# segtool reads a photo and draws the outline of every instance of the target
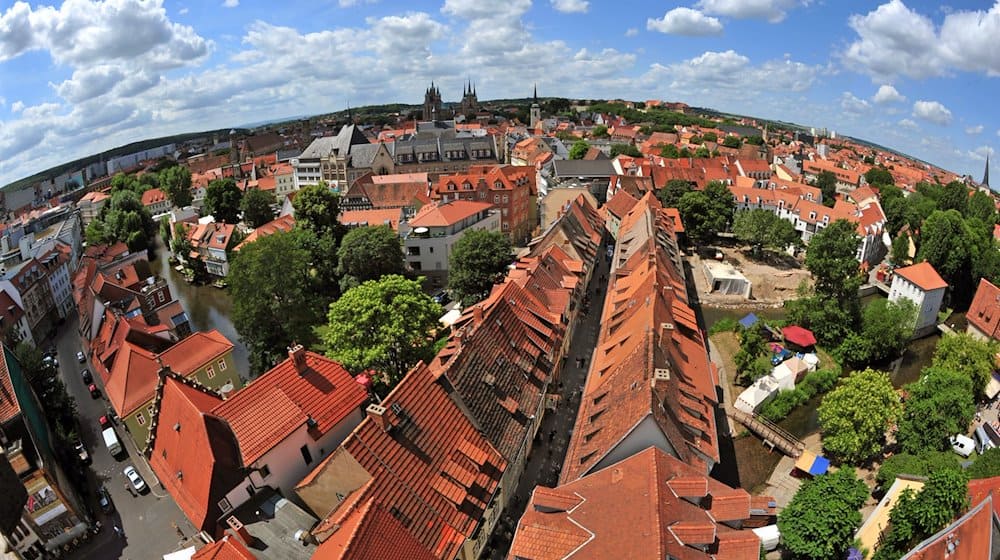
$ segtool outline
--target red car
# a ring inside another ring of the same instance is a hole
[[[92,398],[96,399],[100,397],[101,394],[99,389],[97,388],[96,384],[90,384],[88,388]]]
[[[110,419],[106,416],[102,415],[99,419],[99,422],[102,430],[107,429],[105,428],[111,427],[111,423]]]

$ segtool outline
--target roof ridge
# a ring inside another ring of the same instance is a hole
[[[169,366],[164,366],[161,360],[156,359],[161,366],[157,373],[158,381],[150,415],[150,423],[142,452],[149,460],[155,442],[161,404],[166,380],[169,378],[189,387],[221,399],[222,395],[193,378],[189,378],[171,370]]]

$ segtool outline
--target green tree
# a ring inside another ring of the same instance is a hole
[[[859,510],[868,495],[867,488],[850,467],[842,469],[805,481],[787,506],[778,516],[778,525],[785,548],[796,558],[823,560],[843,558],[847,549],[852,543],[854,534],[862,519]]]
[[[864,174],[866,182],[870,185],[894,185],[894,180],[890,172],[883,167],[873,167]]]
[[[131,251],[139,251],[148,249],[157,231],[157,227],[147,209],[143,205],[139,196],[135,191],[124,189],[114,193],[110,201],[102,210],[98,217],[89,224],[85,233],[89,245],[94,244],[114,243],[120,241],[126,243]]]
[[[957,333],[944,335],[938,342],[932,362],[935,367],[952,371],[971,380],[973,392],[977,395],[982,394],[989,380],[994,367],[994,358],[998,350],[996,342],[979,340],[966,333]]]
[[[257,228],[272,221],[275,216],[274,206],[276,203],[275,195],[271,192],[258,189],[249,189],[243,196],[240,204],[240,208],[244,220],[250,227]]]
[[[890,258],[893,264],[897,265],[903,265],[909,261],[910,237],[907,233],[899,233],[892,242],[890,254]]]
[[[314,327],[322,323],[325,310],[330,300],[320,296],[315,288],[316,277],[311,262],[313,257],[306,248],[303,237],[309,233],[298,230],[263,237],[245,246],[237,253],[231,264],[228,280],[233,302],[233,323],[250,352],[251,367],[256,372],[262,372],[285,355],[288,347],[295,343],[308,345],[315,341]]]
[[[578,160],[583,159],[590,147],[590,144],[584,140],[581,139],[574,142],[569,151],[569,158],[573,160]]]
[[[349,230],[342,240],[338,252],[339,265],[338,272],[341,277],[341,287],[343,291],[369,280],[374,280],[384,276],[394,274],[401,275],[404,271],[404,262],[400,239],[390,227],[383,225],[378,226],[360,227]]]
[[[683,195],[693,190],[691,184],[687,181],[679,179],[670,179],[665,186],[657,191],[657,197],[664,207],[673,208],[677,207],[680,200]]]
[[[1000,476],[1000,448],[992,448],[975,458],[974,462],[966,471],[970,479],[980,479]]]
[[[959,457],[951,451],[938,451],[923,452],[918,455],[914,455],[907,453],[897,453],[886,459],[880,466],[876,478],[876,482],[881,489],[888,490],[897,476],[903,474],[917,476],[926,476],[939,470],[959,468]]]
[[[705,132],[702,136],[703,142],[717,142],[718,138],[717,134],[714,132]]]
[[[894,389],[887,373],[866,369],[841,380],[840,384],[824,397],[818,409],[818,417],[823,436],[823,447],[826,452],[848,463],[855,464],[863,463],[880,452],[884,444],[886,431],[899,415],[900,407],[899,398]]]
[[[217,222],[231,224],[238,224],[241,199],[243,194],[237,186],[234,179],[217,179],[210,182],[206,189],[204,205],[206,213],[212,215]]]
[[[696,150],[694,154],[694,158],[707,158],[711,157],[711,154],[706,146],[699,146]]]
[[[687,236],[694,242],[702,244],[712,241],[717,233],[726,230],[732,218],[734,205],[732,195],[726,186],[720,183],[712,182],[702,191],[693,191],[683,194],[677,205]]]
[[[755,255],[763,248],[774,249],[783,249],[791,245],[801,245],[801,240],[792,223],[767,210],[761,209],[752,209],[737,212],[733,221],[732,231],[738,240],[753,247]]]
[[[967,218],[977,218],[987,227],[992,231],[993,226],[997,223],[997,213],[994,201],[989,195],[977,189],[968,200],[966,215]]]
[[[591,136],[595,138],[607,138],[609,135],[607,126],[603,125],[598,125],[593,128],[591,132]]]
[[[916,260],[927,260],[949,284],[957,284],[961,282],[964,275],[968,273],[970,264],[969,241],[967,229],[960,213],[956,210],[934,211],[924,222],[920,232],[920,246]]]
[[[180,166],[172,166],[165,169],[159,173],[160,188],[164,192],[171,202],[174,207],[182,208],[191,205],[193,198],[191,190],[192,181],[190,172],[188,168]]]
[[[312,231],[320,237],[329,235],[339,243],[347,229],[339,221],[340,210],[339,205],[340,197],[321,182],[320,184],[306,186],[300,189],[293,200],[294,213],[297,224],[301,227]]]
[[[729,148],[734,148],[738,149],[742,146],[742,142],[740,138],[736,136],[732,135],[728,135],[723,139],[722,145]]]
[[[919,454],[925,451],[942,451],[947,449],[949,436],[966,432],[975,412],[974,395],[972,388],[972,380],[967,376],[952,370],[939,367],[924,368],[922,378],[906,386],[909,393],[898,428],[897,440],[905,452],[912,454]]]
[[[862,312],[861,331],[848,336],[838,350],[841,360],[848,365],[856,367],[873,363],[883,363],[890,359],[898,357],[902,353],[913,334],[918,310],[915,304],[908,299],[904,298],[894,302],[885,299],[879,299],[867,305]]]
[[[860,242],[855,224],[840,218],[813,235],[808,244],[805,265],[814,277],[816,293],[824,297],[831,297],[842,303],[857,298],[857,291],[862,281],[856,254]]]
[[[931,473],[923,488],[917,493],[908,488],[899,497],[890,514],[889,531],[883,535],[883,539],[873,558],[877,560],[895,560],[908,552],[920,542],[937,532],[953,520],[968,504],[967,476],[958,469],[945,469]]]
[[[833,207],[836,199],[836,189],[837,181],[836,177],[832,172],[823,170],[819,173],[815,182],[815,186],[821,190],[823,204],[828,207]]]
[[[840,344],[853,333],[858,320],[858,303],[851,302],[847,305],[843,305],[834,298],[821,296],[817,294],[804,294],[800,292],[800,298],[786,301],[784,305],[789,323],[796,324],[811,330],[816,337],[820,345],[827,347],[835,347]]]
[[[466,233],[453,245],[449,265],[448,286],[453,296],[465,306],[475,304],[488,296],[494,284],[502,280],[512,260],[512,248],[509,240],[502,233],[483,230],[474,230]]]
[[[676,146],[672,144],[665,144],[661,147],[660,156],[669,159],[676,159],[680,157],[680,152]]]
[[[353,374],[371,369],[380,374],[381,381],[390,389],[420,360],[430,360],[434,341],[433,333],[443,309],[421,290],[421,280],[409,280],[399,275],[389,275],[376,280],[367,281],[345,292],[341,298],[330,305],[327,325],[319,331],[327,350],[327,355],[340,362]]]
[[[610,156],[613,158],[621,154],[633,157],[642,157],[642,154],[636,146],[632,144],[618,143],[611,144]]]
[[[966,212],[969,200],[969,189],[963,183],[956,181],[952,181],[943,187],[942,195],[938,201],[938,205],[941,210],[955,210],[962,214]]]

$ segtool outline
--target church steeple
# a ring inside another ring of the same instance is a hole
[[[987,154],[985,167],[984,176],[981,184],[985,186],[989,187],[989,154]]]
[[[534,84],[533,95],[533,100],[534,104],[538,104],[537,89],[537,83]]]

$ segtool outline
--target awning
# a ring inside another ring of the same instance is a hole
[[[802,327],[795,325],[782,328],[782,334],[785,340],[804,348],[812,346],[816,344],[816,340],[815,337],[811,331]]]
[[[995,398],[1000,391],[1000,379],[996,373],[993,373],[989,382],[985,389],[985,393],[988,398],[991,399]]]
[[[759,319],[754,313],[750,313],[738,321],[739,323],[745,329],[749,328],[757,323]]]
[[[804,449],[802,453],[795,463],[795,468],[814,476],[825,474],[829,468],[829,460],[822,456],[818,456],[814,453]]]

